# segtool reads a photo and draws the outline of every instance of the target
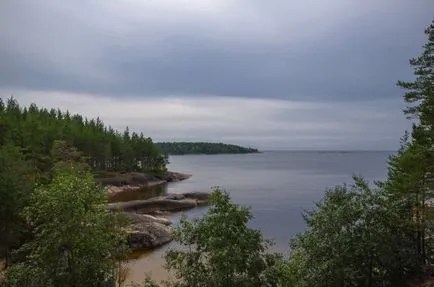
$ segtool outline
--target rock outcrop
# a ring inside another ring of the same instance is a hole
[[[153,181],[153,182],[142,185],[132,185],[116,186],[114,185],[107,188],[107,192],[109,196],[109,197],[120,193],[138,191],[140,190],[152,188],[152,187],[164,184],[167,182],[160,180],[156,181]]]
[[[165,174],[161,176],[157,176],[158,178],[167,182],[175,182],[185,180],[191,177],[193,175],[174,172],[167,171],[166,174]]]
[[[108,205],[108,209],[114,211],[121,211],[130,212],[151,214],[155,214],[167,212],[176,212],[191,209],[198,206],[207,204],[208,200],[208,193],[188,193],[186,194],[170,194],[166,196],[153,198],[145,200],[138,200],[123,202],[112,203]]]
[[[108,205],[108,209],[114,212],[121,212],[127,219],[130,223],[125,229],[127,236],[127,242],[132,250],[143,250],[155,248],[170,242],[172,240],[171,229],[171,221],[163,217],[154,216],[150,214],[161,214],[187,210],[199,206],[207,204],[209,195],[208,193],[194,192],[196,193],[174,194],[170,194],[165,196],[153,198],[145,200],[137,200],[133,201],[112,203]]]
[[[154,222],[168,226],[172,224],[172,223],[169,219],[162,217],[158,217],[146,214],[140,214],[129,212],[121,212],[122,215],[128,220],[131,225],[145,223],[150,223]]]
[[[133,172],[127,173],[111,173],[109,172],[95,175],[95,180],[99,183],[104,186],[114,186],[118,187],[129,186],[144,186],[158,182],[176,182],[180,181],[185,180],[191,177],[193,175],[167,171],[165,174],[161,175],[146,173]]]
[[[182,194],[185,198],[192,199],[194,199],[198,201],[203,201],[207,203],[209,199],[209,193],[201,192],[191,192]]]
[[[127,242],[129,246],[133,251],[151,249],[155,248],[170,242],[172,239],[170,226],[171,222],[167,218],[156,217],[148,215],[143,214],[127,213],[122,213],[130,220],[131,224],[126,227],[124,231],[126,232],[127,236]]]
[[[165,187],[165,184],[169,182],[175,182],[187,179],[191,177],[191,175],[173,172],[168,172],[163,175],[158,175],[134,172],[128,173],[113,173],[108,172],[96,175],[95,180],[103,186],[107,187],[107,193],[111,202],[128,201],[143,199],[146,199],[157,196],[163,192]]]
[[[126,217],[129,223],[124,229],[127,235],[127,242],[132,250],[142,250],[151,249],[166,244],[172,240],[170,221],[163,217],[152,216],[158,214],[164,214],[186,210],[208,203],[208,193],[198,193],[172,194],[160,196],[165,190],[164,185],[169,182],[175,182],[187,179],[192,175],[173,172],[168,172],[163,175],[156,175],[141,173],[107,173],[101,174],[95,180],[102,185],[108,187],[107,191],[109,198],[113,203],[108,204],[108,209],[113,212],[120,212]]]

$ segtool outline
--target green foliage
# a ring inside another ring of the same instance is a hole
[[[91,174],[72,163],[67,170],[64,166],[58,173],[57,171],[50,185],[37,187],[30,204],[25,211],[28,222],[32,224],[34,232],[34,239],[26,244],[21,249],[27,256],[23,263],[14,265],[7,269],[6,278],[9,286],[27,286],[27,282],[32,282],[30,286],[113,286],[116,274],[114,272],[116,265],[116,260],[122,258],[125,252],[122,233],[119,228],[118,219],[108,212],[105,206],[107,202],[106,194],[99,185],[95,183]]]
[[[219,143],[195,142],[163,142],[161,143],[157,143],[157,145],[164,154],[176,155],[191,154],[234,154],[253,153],[257,153],[259,150],[252,148],[248,148],[235,145]]]
[[[430,224],[433,220],[433,214],[427,206],[427,200],[433,199],[434,180],[434,81],[434,22],[425,30],[428,40],[420,56],[409,61],[417,79],[411,82],[398,81],[398,86],[406,90],[404,98],[409,105],[405,111],[408,116],[416,120],[412,127],[411,138],[406,135],[401,149],[397,155],[391,158],[390,163],[389,175],[386,185],[388,191],[394,196],[399,198],[403,203],[402,217],[407,219],[413,226],[413,236],[414,248],[417,253],[417,266],[434,263],[433,249],[434,245],[433,239],[433,230]]]
[[[264,240],[260,231],[248,227],[248,223],[252,216],[249,209],[235,205],[230,200],[229,194],[219,189],[215,189],[212,195],[210,208],[203,218],[189,221],[184,217],[175,232],[174,239],[184,247],[179,250],[170,250],[166,255],[167,267],[175,272],[176,277],[180,280],[170,286],[188,286],[192,287],[199,286],[275,286],[275,275],[279,256],[265,253],[269,243]]]
[[[149,276],[147,276],[142,284],[131,284],[126,287],[159,287],[159,285],[152,280]]]
[[[416,78],[413,82],[399,81],[397,86],[407,90],[406,94],[404,96],[405,101],[411,105],[405,110],[407,115],[417,117],[420,121],[421,125],[428,128],[428,126],[432,127],[434,123],[434,92],[433,88],[434,62],[434,19],[430,26],[425,30],[425,34],[427,37],[427,43],[423,46],[424,50],[419,57],[410,59],[410,66],[413,68]]]
[[[43,270],[35,266],[31,266],[25,262],[15,264],[7,269],[6,276],[7,281],[0,285],[0,286],[5,287],[19,287],[17,286],[33,287],[52,286],[51,283],[47,284],[46,279],[43,274]]]
[[[21,211],[26,205],[31,195],[35,179],[33,171],[28,162],[25,161],[20,149],[9,145],[4,146],[0,146],[0,235],[0,256],[6,260],[6,265],[10,264],[11,258],[11,249],[19,244],[22,238],[22,234],[26,229],[26,225],[24,220],[21,215]]]
[[[106,127],[100,119],[85,119],[79,115],[71,115],[67,112],[52,109],[50,110],[38,108],[34,103],[27,108],[21,108],[15,99],[9,98],[5,104],[1,100],[0,111],[0,145],[8,144],[22,148],[25,156],[29,160],[43,173],[50,172],[51,168],[50,152],[55,144],[56,140],[63,141],[68,145],[74,147],[86,157],[89,165],[95,170],[132,171],[145,171],[162,173],[166,171],[166,160],[154,143],[151,138],[146,138],[143,134],[129,133],[128,127],[124,133],[119,133],[110,127]]]
[[[91,172],[91,167],[87,164],[86,159],[81,152],[80,152],[74,147],[64,141],[55,140],[53,146],[50,152],[50,156],[52,167],[50,174],[53,175],[57,173],[63,173],[68,172],[72,165],[76,170],[84,172]]]
[[[371,187],[361,178],[356,178],[353,186],[339,186],[327,191],[323,200],[317,204],[317,209],[305,213],[305,218],[308,228],[306,232],[298,236],[291,241],[292,253],[289,262],[285,269],[288,278],[286,286],[400,286],[408,275],[412,275],[416,270],[416,256],[411,239],[407,236],[412,233],[406,221],[402,219],[399,212],[401,203],[389,197],[382,187]]]

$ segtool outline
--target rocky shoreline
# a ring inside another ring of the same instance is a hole
[[[209,193],[194,192],[179,194],[168,194],[162,195],[153,193],[152,188],[170,183],[188,179],[191,175],[173,172],[169,172],[162,176],[137,173],[121,174],[111,178],[95,179],[100,183],[106,186],[108,195],[111,201],[106,208],[112,212],[116,212],[125,217],[129,223],[124,229],[129,246],[133,251],[146,250],[150,250],[168,243],[172,241],[172,236],[171,221],[161,216],[191,209],[208,204]],[[147,199],[133,200],[115,200],[121,198],[131,198],[131,196],[124,196],[139,193],[145,193],[150,193]]]
[[[163,175],[158,175],[134,172],[132,173],[110,173],[104,174],[104,177],[96,177],[95,180],[103,186],[107,187],[107,192],[110,202],[129,201],[140,199],[147,199],[153,197],[158,196],[165,184],[185,180],[191,177],[192,175],[174,172],[168,172]]]
[[[169,171],[162,175],[155,174],[134,172],[128,173],[123,172],[119,173],[112,172],[100,173],[95,175],[95,180],[99,183],[104,186],[116,187],[133,186],[146,186],[154,184],[156,182],[175,182],[187,179],[193,175],[174,172]]]
[[[126,217],[130,224],[123,229],[127,235],[127,241],[130,247],[133,251],[146,250],[152,249],[163,245],[172,241],[172,235],[170,226],[172,222],[166,218],[160,216],[163,214],[169,214],[194,208],[198,206],[206,205],[208,202],[208,193],[186,193],[184,194],[171,194],[164,196],[157,197],[145,200],[139,200],[124,202],[112,203],[108,205],[108,209],[113,212],[117,212]]]

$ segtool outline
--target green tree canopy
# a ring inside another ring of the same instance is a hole
[[[107,197],[105,193],[98,184],[94,182],[92,174],[71,163],[69,167],[63,166],[55,175],[51,183],[37,188],[25,213],[28,221],[32,225],[35,237],[21,248],[27,256],[22,263],[16,264],[7,269],[6,278],[8,286],[71,286],[113,286],[116,276],[115,272],[116,260],[121,258],[125,251],[123,247],[124,239],[117,223],[117,218],[106,210]]]
[[[72,115],[68,112],[63,112],[59,110],[39,108],[34,104],[27,107],[20,107],[17,101],[13,98],[9,98],[5,103],[1,100],[0,109],[0,145],[8,144],[22,148],[26,159],[30,160],[43,174],[51,170],[50,161],[50,153],[56,140],[64,141],[69,145],[74,147],[84,155],[93,170],[140,171],[162,172],[166,171],[166,160],[152,140],[142,134],[130,133],[128,127],[124,133],[117,132],[113,128],[105,126],[99,118],[93,119],[86,119],[79,115]]]
[[[183,218],[179,226],[175,229],[174,239],[183,246],[179,249],[171,250],[166,254],[166,260],[169,270],[173,270],[179,281],[171,286],[207,287],[230,286],[275,286],[277,278],[276,277],[278,256],[266,253],[269,243],[263,237],[259,230],[249,228],[248,223],[252,216],[249,209],[231,203],[229,194],[219,189],[215,189],[211,198],[211,207],[203,218],[190,220]]]
[[[20,243],[21,235],[26,229],[26,224],[21,212],[28,202],[33,190],[35,179],[35,173],[28,162],[25,160],[20,148],[8,145],[0,146],[0,247],[1,255],[6,261],[6,265],[10,264],[11,256],[11,248],[15,247]]]
[[[415,251],[412,247],[412,240],[407,236],[412,233],[406,221],[400,217],[400,208],[401,202],[390,198],[382,186],[371,187],[361,178],[355,178],[355,183],[350,186],[339,186],[327,191],[323,200],[319,202],[314,210],[305,213],[304,217],[307,225],[307,231],[299,235],[291,241],[292,252],[286,270],[286,282],[284,286],[306,287],[311,286],[365,286],[369,287],[378,286],[401,286],[409,275],[413,275],[417,268]]]
[[[434,243],[432,239],[434,235],[431,223],[434,218],[427,205],[428,200],[433,199],[434,182],[434,58],[434,21],[425,31],[427,41],[421,54],[416,58],[410,59],[410,66],[414,69],[415,81],[399,81],[397,85],[406,90],[404,98],[408,105],[405,113],[414,120],[411,135],[406,135],[401,149],[397,155],[393,156],[390,160],[389,176],[386,182],[387,190],[394,196],[405,202],[405,210],[400,215],[413,224],[414,241],[414,247],[418,255],[417,266],[434,263]]]

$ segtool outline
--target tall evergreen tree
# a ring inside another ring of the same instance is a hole
[[[414,69],[415,81],[399,81],[398,86],[406,90],[404,98],[408,105],[404,112],[408,117],[414,120],[411,137],[406,136],[400,152],[395,156],[391,158],[387,185],[390,192],[401,199],[403,203],[403,216],[414,225],[414,246],[418,254],[418,264],[421,266],[434,260],[431,247],[434,242],[430,242],[433,230],[428,228],[428,221],[433,219],[427,211],[427,200],[434,196],[434,21],[425,31],[428,41],[423,47],[424,49],[420,56],[410,60],[410,66]]]
[[[35,180],[35,174],[27,161],[25,161],[20,149],[13,146],[8,145],[4,146],[0,146],[0,256],[6,260],[6,265],[9,265],[11,260],[11,250],[20,243],[21,234],[26,228],[24,219],[21,213],[24,208],[27,204],[31,195]]]

